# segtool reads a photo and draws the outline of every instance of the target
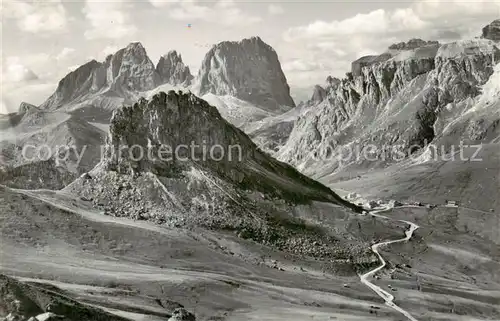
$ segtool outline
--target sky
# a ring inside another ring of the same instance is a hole
[[[500,17],[500,0],[369,1],[345,0],[288,1],[188,0],[33,0],[1,0],[1,89],[0,113],[15,112],[22,100],[37,105],[43,102],[55,89],[59,80],[76,67],[92,59],[102,60],[108,55],[134,41],[142,42],[154,64],[169,50],[177,50],[195,75],[210,45],[227,40],[234,41],[253,36],[259,36],[276,50],[296,102],[310,97],[314,84],[323,84],[327,76],[343,77],[353,60],[365,55],[383,53],[390,44],[416,38],[446,42],[479,36],[483,26]]]

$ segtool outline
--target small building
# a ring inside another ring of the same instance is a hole
[[[452,200],[446,200],[446,206],[457,207],[458,207],[458,201]]]

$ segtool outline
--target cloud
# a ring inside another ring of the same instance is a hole
[[[364,55],[384,52],[390,44],[416,38],[421,38],[425,40],[434,40],[447,41],[465,37],[467,38],[479,35],[482,27],[500,16],[500,2],[487,0],[473,0],[465,2],[461,0],[435,0],[431,1],[419,0],[404,7],[391,10],[380,9],[365,13],[355,15],[342,20],[324,21],[320,20],[290,28],[284,32],[283,38],[297,55],[312,57],[312,60],[334,69],[325,71],[325,77],[328,73],[337,72],[339,77],[350,68],[350,62]]]
[[[29,81],[38,79],[38,76],[30,69],[24,65],[18,57],[10,56],[12,57],[7,57],[5,62],[3,63],[1,72],[2,74],[2,83],[16,83]]]
[[[57,86],[57,83],[45,83],[40,80],[29,81],[21,85],[13,83],[2,85],[2,103],[3,105],[1,113],[9,113],[17,111],[21,102],[27,102],[35,105],[39,105],[53,93]]]
[[[2,100],[0,100],[0,114],[7,114],[13,112],[9,109],[11,108],[8,108],[6,103]]]
[[[55,59],[59,61],[59,60],[63,60],[68,58],[76,51],[74,48],[70,48],[66,47],[65,48],[64,47],[60,53],[56,55]]]
[[[66,11],[60,0],[33,1],[31,2],[16,0],[4,0],[2,4],[2,18],[7,19],[13,19],[17,20],[17,25],[21,30],[34,33],[45,32],[57,32],[65,30],[68,20],[66,15]]]
[[[404,30],[404,31],[417,30],[424,28],[427,23],[423,21],[410,9],[399,9],[392,12],[387,12],[383,9],[379,9],[365,14],[358,14],[350,18],[342,20],[336,20],[331,22],[319,21],[314,22],[306,26],[302,26],[289,29],[285,34],[285,39],[290,41],[304,39],[313,38],[332,37],[358,35],[362,34],[367,35],[392,33]]]
[[[347,55],[345,51],[340,48],[339,44],[338,44],[334,42],[322,41],[324,42],[320,42],[307,44],[306,48],[315,51],[317,51],[333,53],[338,57],[343,57]]]
[[[192,22],[198,20],[226,26],[248,26],[260,22],[262,18],[248,14],[241,10],[233,0],[219,0],[210,6],[198,4],[193,0],[185,0],[177,3],[171,3],[168,9],[168,14],[173,20],[187,21]]]
[[[271,15],[280,15],[284,13],[284,9],[280,6],[275,4],[270,4],[268,7],[268,13]]]
[[[81,66],[79,65],[74,65],[70,66],[67,68],[69,72],[71,72],[79,68]]]
[[[116,53],[120,48],[118,46],[112,45],[108,45],[103,49],[102,53],[104,56],[105,59],[108,55]]]
[[[121,0],[111,0],[107,1],[95,0],[86,0],[83,10],[84,15],[91,27],[83,35],[88,39],[115,39],[122,38],[133,35],[137,32],[137,27],[132,22],[132,18],[128,11],[129,9],[126,2]]]
[[[155,7],[160,8],[164,7],[168,7],[172,5],[180,2],[182,0],[149,0],[150,3]]]
[[[284,63],[282,67],[284,71],[293,72],[295,71],[304,72],[319,70],[320,70],[325,67],[322,64],[315,61],[306,60],[302,59],[294,59],[294,60],[287,62]]]

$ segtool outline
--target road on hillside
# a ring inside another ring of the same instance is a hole
[[[394,296],[380,287],[376,285],[369,281],[375,274],[381,270],[386,266],[386,262],[379,252],[380,247],[396,243],[405,242],[410,240],[413,235],[414,231],[420,227],[412,222],[401,220],[397,221],[409,224],[409,229],[405,231],[406,237],[401,239],[384,241],[375,244],[371,246],[371,250],[376,254],[378,258],[381,263],[381,265],[370,271],[360,276],[361,282],[372,290],[384,300],[386,305],[399,312],[412,321],[419,321],[412,316],[409,312],[403,309],[394,303]],[[378,214],[379,213],[389,210],[393,208],[382,209],[368,213],[374,217],[391,220],[391,218]]]

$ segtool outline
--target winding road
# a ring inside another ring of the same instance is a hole
[[[414,321],[418,321],[411,314],[394,303],[394,296],[380,287],[376,285],[369,281],[375,274],[381,270],[386,266],[386,262],[379,252],[379,248],[383,246],[389,245],[395,243],[405,242],[411,239],[415,230],[419,228],[419,226],[411,222],[402,220],[397,220],[404,223],[409,224],[410,228],[407,230],[405,232],[406,237],[401,239],[379,242],[371,246],[371,250],[376,254],[380,261],[381,265],[374,269],[362,275],[360,275],[360,279],[362,283],[371,289],[384,300],[386,305],[406,316],[409,320]],[[369,214],[375,217],[391,220],[391,218],[378,214],[378,213],[389,210],[390,208],[370,212]]]

